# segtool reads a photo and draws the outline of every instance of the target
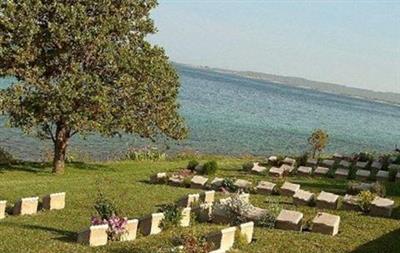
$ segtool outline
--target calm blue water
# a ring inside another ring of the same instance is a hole
[[[273,153],[286,153],[297,154],[303,152],[307,147],[307,139],[314,128],[322,128],[327,130],[330,136],[330,142],[326,152],[336,152],[349,153],[363,151],[391,151],[396,144],[400,144],[400,107],[383,104],[308,90],[289,87],[210,71],[178,66],[182,84],[180,97],[182,108],[182,112],[191,130],[189,138],[178,145],[174,143],[168,143],[172,150],[191,149],[206,153],[235,154],[251,153],[259,155]],[[143,145],[142,141],[136,138],[125,136],[121,138],[106,139],[91,135],[87,140],[75,139],[72,144],[73,152],[80,151],[87,152],[91,156],[101,159],[107,159],[112,154],[123,151],[130,145]],[[0,137],[1,145],[12,151],[16,156],[28,159],[35,159],[40,157],[40,153],[50,148],[49,143],[41,142],[23,135],[16,129],[1,128]],[[160,147],[165,147],[163,142]]]

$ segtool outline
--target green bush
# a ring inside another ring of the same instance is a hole
[[[160,207],[158,211],[163,213],[164,214],[164,218],[161,222],[161,228],[165,230],[179,226],[182,218],[182,209],[180,208],[175,204],[165,204]]]
[[[366,152],[360,152],[360,153],[356,155],[356,159],[361,162],[371,162],[375,159],[374,158],[373,154]]]
[[[253,167],[254,166],[253,162],[247,162],[242,165],[242,169],[245,171],[250,171]]]
[[[309,153],[307,152],[304,153],[304,154],[297,158],[296,157],[296,162],[297,166],[306,166],[307,161],[309,157]]]
[[[233,180],[229,178],[224,178],[224,179],[222,183],[222,187],[226,189],[227,191],[231,192],[235,192],[239,189],[234,185],[234,180]]]
[[[276,220],[276,217],[273,215],[269,213],[267,213],[265,214],[255,221],[255,226],[267,228],[274,228]]]
[[[358,199],[358,204],[363,212],[366,213],[368,213],[370,209],[372,201],[375,199],[376,196],[377,195],[369,191],[362,191],[357,195]]]
[[[395,159],[393,163],[398,164],[400,164],[400,154],[398,154]]]
[[[215,174],[218,168],[218,166],[217,162],[213,160],[213,161],[206,162],[203,166],[202,174],[207,175],[211,175]]]
[[[356,195],[362,192],[363,191],[369,191],[381,197],[384,197],[386,194],[386,189],[384,185],[378,182],[377,182],[370,184],[369,188],[361,185],[363,184],[359,183],[348,183],[347,189],[347,193],[352,195]]]
[[[197,160],[190,160],[187,166],[187,169],[193,171],[194,171],[196,166],[200,164],[199,163]]]
[[[357,179],[356,178],[356,174],[357,170],[352,164],[349,169],[348,179],[351,180]]]
[[[398,173],[398,170],[396,168],[392,168],[390,169],[389,170],[389,181],[394,182],[395,182],[397,173]]]
[[[13,157],[9,152],[4,149],[5,148],[0,147],[0,164],[9,164],[14,162],[15,161]]]
[[[100,192],[96,201],[94,207],[98,214],[101,218],[103,220],[109,220],[112,216],[117,215],[117,210],[113,202],[107,198],[106,198],[104,194]]]

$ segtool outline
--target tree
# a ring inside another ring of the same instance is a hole
[[[316,129],[311,135],[308,139],[308,143],[312,146],[312,152],[313,156],[312,156],[314,159],[317,151],[320,152],[325,148],[328,142],[329,137],[327,133],[324,130],[320,129]]]
[[[160,135],[177,140],[183,138],[188,134],[183,118],[179,115],[177,98],[180,86],[177,75],[163,49],[146,42],[146,36],[157,31],[148,13],[157,6],[157,0],[10,0],[1,2],[0,11],[0,76],[14,76],[17,81],[11,86],[0,93],[0,108],[8,114],[10,126],[21,128],[28,133],[53,140],[54,146],[53,172],[62,173],[69,140],[77,133],[84,134],[96,132],[106,136],[111,136],[125,132],[153,139]]]

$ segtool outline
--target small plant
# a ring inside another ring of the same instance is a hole
[[[120,238],[126,231],[127,222],[127,218],[118,216],[117,210],[112,202],[108,199],[100,192],[98,198],[96,201],[94,207],[97,212],[98,216],[93,216],[91,220],[91,225],[100,225],[107,224],[108,226],[107,232],[109,240],[115,241],[120,239]]]
[[[222,183],[222,187],[226,190],[230,192],[235,192],[239,189],[234,185],[234,181],[232,179],[228,178],[224,178],[223,182]]]
[[[397,173],[398,173],[398,170],[396,168],[392,168],[390,169],[389,170],[389,181],[394,182],[395,182]]]
[[[159,151],[157,147],[151,147],[147,146],[143,148],[129,148],[126,155],[126,158],[130,160],[141,161],[147,160],[152,161],[165,160],[166,158],[166,154],[162,152]]]
[[[276,217],[273,215],[269,213],[267,213],[265,214],[255,221],[255,225],[259,227],[270,228],[274,228],[276,220]]]
[[[240,193],[235,193],[231,198],[231,199],[227,201],[222,203],[220,202],[214,205],[213,208],[214,210],[218,210],[217,213],[223,213],[224,215],[227,219],[228,222],[229,220],[230,225],[238,225],[248,221],[247,215],[254,207],[243,199],[240,195]]]
[[[175,204],[165,204],[167,205],[163,205],[159,208],[159,212],[163,212],[164,214],[164,218],[162,221],[160,226],[165,230],[168,229],[175,227],[178,227],[181,221],[182,217],[182,209],[180,208]]]
[[[9,152],[4,149],[5,148],[0,147],[0,164],[10,164],[14,162],[15,161],[13,157]]]
[[[329,136],[324,130],[320,129],[316,129],[311,135],[308,139],[308,143],[312,146],[312,158],[315,158],[317,152],[322,152],[323,150],[326,146],[328,142],[329,138]]]
[[[206,162],[203,166],[202,173],[202,174],[207,175],[211,175],[215,174],[218,168],[218,166],[217,162],[213,160],[213,161]]]
[[[399,164],[400,166],[400,154],[396,155],[396,156],[393,163],[395,164]]]
[[[383,170],[387,170],[388,166],[390,165],[390,161],[391,155],[389,154],[385,154],[381,156],[380,156],[379,160],[382,164],[382,168]]]
[[[358,204],[363,212],[366,213],[368,213],[370,209],[372,201],[375,199],[376,196],[377,195],[369,191],[362,191],[357,195],[358,199]]]
[[[296,159],[296,164],[299,166],[305,166],[309,157],[309,153],[307,152],[305,152],[305,153]]]
[[[244,250],[248,244],[248,239],[246,235],[240,232],[240,230],[236,230],[235,233],[235,238],[233,248],[239,250]]]
[[[183,246],[183,248],[179,251],[177,252],[184,253],[207,253],[211,251],[213,246],[213,245],[207,242],[205,238],[201,237],[200,238],[195,236],[191,233],[181,235],[181,238],[179,238],[179,244]]]
[[[193,172],[195,169],[198,164],[199,166],[199,162],[196,160],[191,160],[188,162],[187,169]]]
[[[363,191],[369,191],[381,197],[384,197],[386,194],[386,189],[384,185],[378,182],[376,182],[374,183],[369,184],[363,183],[349,183],[347,187],[347,193],[352,195],[356,195],[362,192]]]
[[[357,169],[356,170],[355,166],[351,165],[349,169],[349,173],[347,179],[352,180],[356,179],[356,175]]]
[[[242,169],[245,171],[250,171],[253,167],[253,163],[251,162],[247,162],[242,165]]]
[[[337,166],[335,165],[331,168],[330,168],[327,174],[327,177],[331,178],[335,178],[335,173],[337,169]]]
[[[191,184],[191,177],[186,177],[183,179],[183,183],[184,187],[189,188],[190,188]]]
[[[366,152],[361,152],[357,154],[355,158],[357,161],[364,162],[371,162],[375,159],[374,158],[373,154]]]

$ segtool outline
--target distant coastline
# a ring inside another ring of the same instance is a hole
[[[203,66],[199,66],[174,62],[174,64],[194,68],[207,70],[225,74],[230,74],[251,79],[265,81],[279,85],[284,85],[304,89],[314,90],[331,94],[348,96],[349,97],[381,103],[397,106],[400,106],[400,93],[388,92],[381,92],[364,89],[350,87],[343,85],[331,83],[315,81],[297,77],[275,75],[258,72],[248,71],[239,71]]]

